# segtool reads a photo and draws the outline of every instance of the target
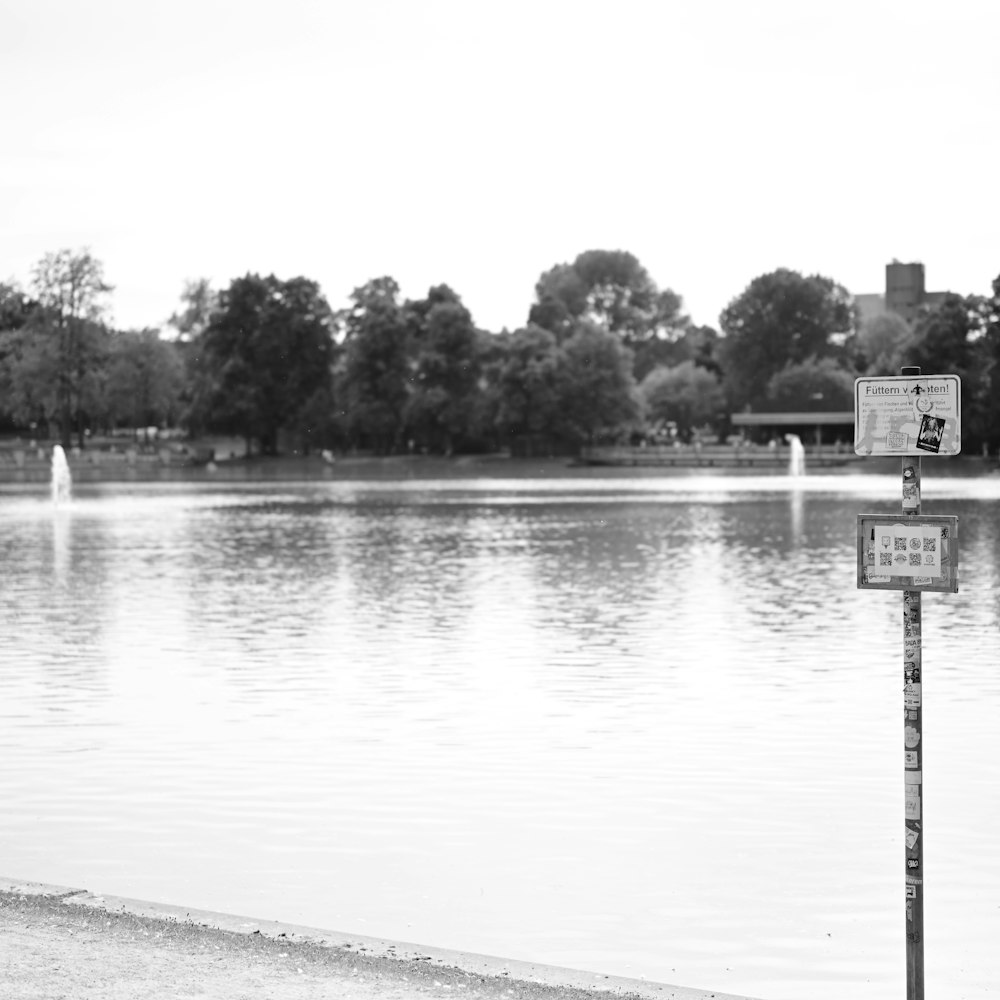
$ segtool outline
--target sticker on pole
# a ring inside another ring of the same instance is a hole
[[[855,379],[855,452],[861,456],[956,455],[961,452],[961,395],[960,378],[956,375],[921,375],[915,376],[862,377]]]
[[[954,593],[958,591],[958,517],[943,515],[907,515],[901,518],[892,514],[867,515],[858,515],[858,546],[857,550],[858,588],[865,589],[936,591]]]

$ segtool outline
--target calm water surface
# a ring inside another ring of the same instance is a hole
[[[71,507],[54,511],[41,486],[0,491],[0,753],[0,852],[4,874],[113,893],[782,1000],[905,995],[901,594],[855,590],[855,515],[900,509],[897,477],[660,478],[181,486],[120,484],[79,488]],[[924,687],[927,994],[983,998],[1000,990],[995,952],[1000,933],[1000,802],[995,783],[1000,701],[1000,479],[937,479],[925,468],[924,512],[960,516],[961,593],[924,597]]]

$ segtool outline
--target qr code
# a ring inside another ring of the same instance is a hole
[[[887,552],[879,552],[879,564],[882,566],[892,566],[892,554]]]
[[[932,552],[936,551],[936,546],[937,538],[923,538],[923,552]]]
[[[922,561],[920,553],[914,552],[909,554],[909,564],[912,566],[920,566]]]
[[[903,537],[894,537],[894,550],[898,552],[899,551],[906,551],[906,539]]]

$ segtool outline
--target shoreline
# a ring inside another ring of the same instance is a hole
[[[196,464],[182,461],[166,461],[155,455],[143,455],[128,463],[122,455],[96,451],[70,457],[69,466],[74,484],[145,483],[308,482],[370,480],[379,481],[547,478],[617,478],[680,477],[696,474],[743,476],[787,476],[786,463],[748,460],[734,465],[731,450],[721,447],[716,451],[707,449],[697,458],[693,455],[665,463],[621,464],[598,464],[567,456],[522,458],[499,454],[448,457],[415,455],[376,456],[368,455],[347,455],[328,460],[319,455],[256,456]],[[806,465],[805,475],[833,478],[899,473],[899,457],[874,457],[833,465]],[[951,477],[988,477],[1000,474],[1000,462],[976,456],[959,456],[946,461],[925,462],[925,473]],[[51,462],[32,456],[19,464],[0,460],[0,485],[31,486],[48,485],[51,479]]]
[[[186,976],[201,995],[222,999],[256,995],[280,998],[360,996],[398,1000],[453,996],[456,988],[467,998],[517,997],[526,1000],[590,1000],[615,997],[621,1000],[753,1000],[737,995],[431,947],[278,922],[95,893],[81,889],[0,877],[0,939],[7,942],[0,959],[5,981],[16,986],[15,997],[55,996],[49,990],[66,987],[67,967],[88,980],[75,984],[77,996],[159,996],[168,985],[174,995],[183,996]],[[70,953],[85,948],[88,968],[80,969]],[[247,992],[247,977],[255,988],[266,987],[266,993]],[[218,985],[205,978],[221,973]]]

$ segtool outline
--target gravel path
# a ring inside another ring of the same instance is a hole
[[[502,971],[485,973],[445,964],[439,959],[418,954],[394,956],[392,944],[380,955],[361,943],[324,944],[281,933],[243,932],[207,926],[202,922],[136,913],[127,908],[101,905],[102,899],[78,893],[0,891],[0,978],[4,1000],[187,1000],[198,998],[223,1000],[408,1000],[461,997],[476,1000],[644,1000],[655,997],[665,1000],[725,1000],[724,995],[651,984],[635,990],[618,985],[608,989],[527,981]]]

